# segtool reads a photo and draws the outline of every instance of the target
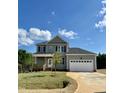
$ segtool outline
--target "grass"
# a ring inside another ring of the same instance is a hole
[[[18,80],[19,82],[19,89],[50,89],[63,88],[70,84],[72,81],[72,79],[68,77],[67,77],[65,72],[56,72],[56,75],[54,75],[54,72],[46,71],[48,72],[40,72],[24,73],[20,73],[19,76]]]

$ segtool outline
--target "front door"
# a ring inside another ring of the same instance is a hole
[[[52,67],[53,64],[52,59],[53,58],[49,58],[48,61],[48,66],[49,68]]]

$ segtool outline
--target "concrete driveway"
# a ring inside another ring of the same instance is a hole
[[[78,84],[78,87],[76,91],[74,92],[77,93],[106,93],[106,76],[107,75],[96,72],[67,72],[67,76],[68,76],[76,80]]]

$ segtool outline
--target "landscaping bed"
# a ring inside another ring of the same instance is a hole
[[[76,85],[75,85],[73,86],[71,85],[76,84],[74,80],[66,76],[66,72],[56,72],[56,75],[55,72],[49,72],[51,71],[44,72],[42,71],[40,72],[24,73],[20,73],[19,76],[18,80],[19,84],[19,89],[61,89],[66,87],[70,85],[74,88],[74,86],[75,86],[76,89]]]

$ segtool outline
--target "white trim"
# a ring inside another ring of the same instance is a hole
[[[69,70],[69,67],[68,56],[66,56],[66,67],[67,65],[66,69]]]
[[[60,48],[60,54],[62,51],[61,46],[59,46]]]
[[[68,60],[71,61],[93,61],[93,59],[74,59],[72,60]]]
[[[68,55],[95,55],[96,56],[98,54],[65,54]]]
[[[95,63],[94,61],[95,66],[95,70],[97,70],[97,66],[96,59],[96,55],[95,58]]]
[[[53,57],[53,54],[33,54],[34,57]]]
[[[35,64],[37,64],[37,61],[35,56]]]

